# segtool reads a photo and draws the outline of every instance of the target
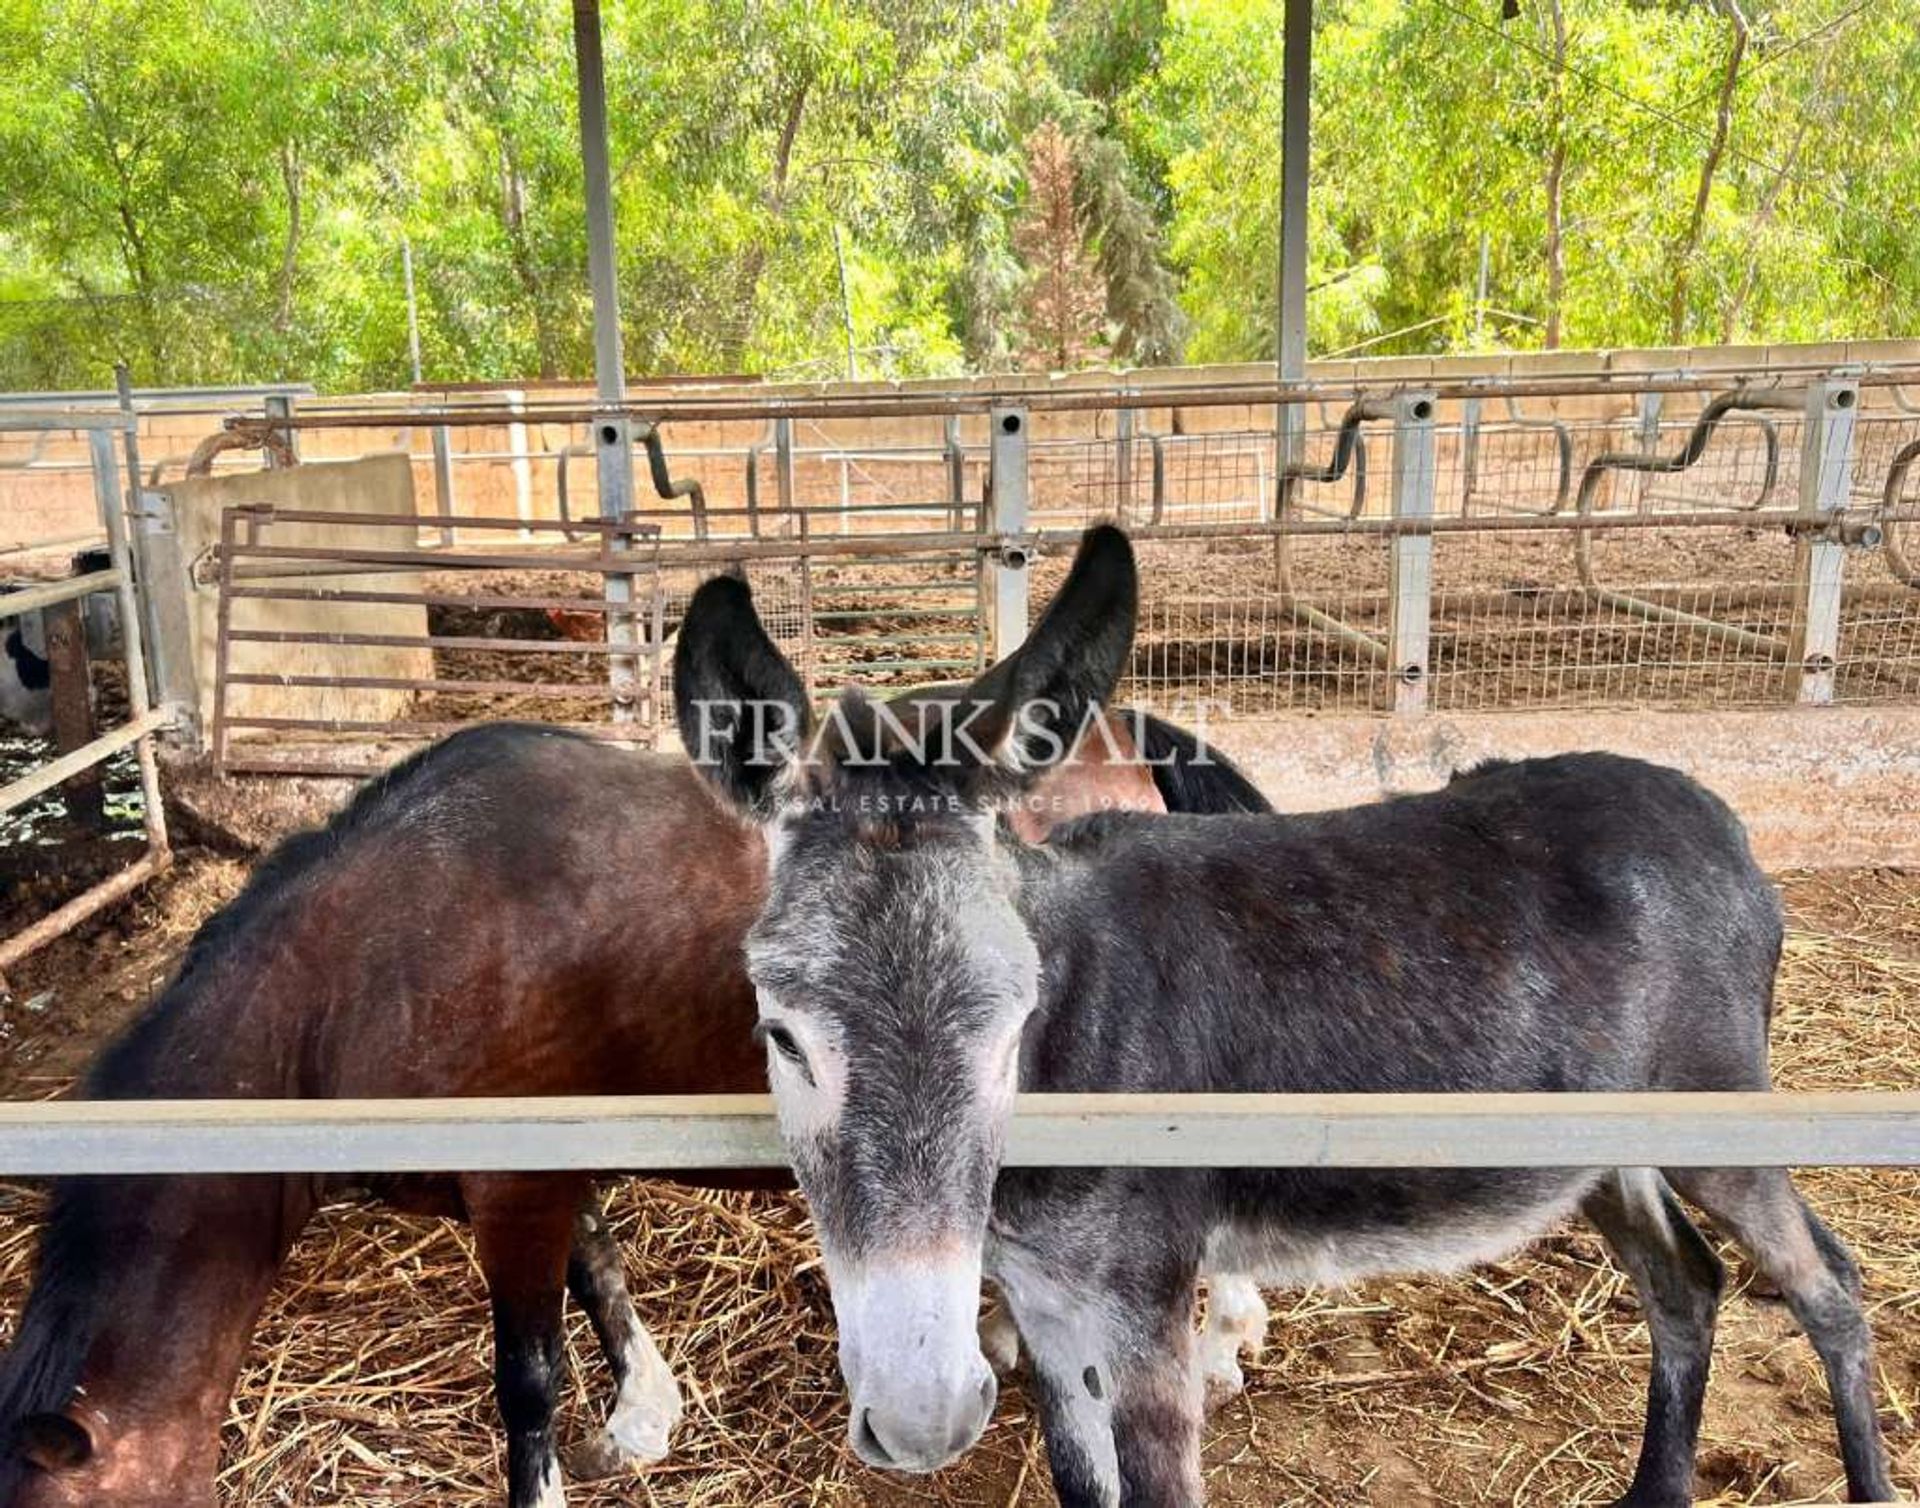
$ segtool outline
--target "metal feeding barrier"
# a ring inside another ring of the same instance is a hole
[[[0,971],[129,893],[169,865],[170,853],[152,738],[173,723],[172,708],[150,705],[141,606],[134,593],[134,566],[122,504],[116,438],[129,433],[131,421],[118,414],[54,412],[0,408],[0,434],[81,433],[86,439],[93,493],[107,547],[108,567],[0,596],[0,621],[39,611],[53,616],[48,638],[63,641],[67,658],[49,650],[58,733],[62,700],[78,708],[79,737],[60,740],[70,745],[0,787],[0,814],[17,812],[132,747],[138,768],[145,850],[136,860],[70,898],[0,944]],[[78,608],[86,599],[108,591],[117,599],[121,656],[125,673],[127,718],[120,726],[92,737],[86,629]]]
[[[1855,433],[1914,425],[1903,413],[1859,404],[1889,374],[1773,371],[1714,395],[1711,378],[1538,382],[1359,391],[1306,435],[1301,454],[1275,463],[1272,426],[1179,432],[1178,415],[1245,407],[1267,390],[1028,394],[748,400],[731,394],[667,401],[627,425],[661,495],[628,514],[639,557],[606,520],[581,521],[570,482],[560,481],[554,518],[438,514],[418,521],[441,537],[390,549],[271,543],[278,513],[234,513],[233,574],[221,576],[223,643],[263,645],[237,605],[253,600],[364,600],[341,586],[290,588],[279,575],[429,571],[436,585],[411,599],[436,614],[529,612],[636,624],[637,655],[539,642],[525,631],[422,634],[434,673],[366,681],[343,669],[336,686],[416,692],[421,707],[391,720],[235,715],[223,700],[222,732],[383,736],[440,733],[462,717],[517,714],[621,726],[620,736],[652,741],[678,605],[703,573],[736,562],[750,570],[787,648],[817,694],[850,676],[895,686],[968,674],[1020,642],[1035,579],[1047,582],[1079,522],[1115,516],[1131,525],[1142,557],[1143,611],[1128,696],[1166,709],[1205,702],[1232,715],[1639,706],[1766,707],[1794,701],[1920,701],[1920,605],[1899,540],[1911,446],[1883,485],[1856,460]],[[500,584],[515,571],[628,581],[634,610]],[[1527,417],[1517,395],[1534,389],[1585,402],[1638,399],[1636,414]],[[237,422],[247,438],[339,428],[340,413]],[[612,670],[639,663],[638,701],[582,672],[595,654]],[[218,738],[224,768],[265,769],[270,752]],[[228,690],[303,686],[262,666],[229,675]],[[499,420],[479,403],[426,416],[450,430]],[[903,410],[924,440],[863,440],[862,421],[903,429]],[[1362,470],[1370,429],[1389,484],[1370,490]],[[1060,438],[1062,422],[1112,422],[1108,438]],[[1799,457],[1797,495],[1776,503],[1788,447]],[[456,668],[492,648],[503,670],[484,678]],[[673,450],[672,426],[705,425],[697,450]],[[511,412],[530,423],[577,416],[521,406]],[[354,412],[363,427],[422,415]],[[1180,404],[1170,434],[1151,403]],[[714,442],[729,424],[744,430],[735,449]],[[560,446],[560,469],[594,443]],[[484,529],[499,549],[454,539]],[[1504,420],[1483,417],[1489,398],[1507,404]]]

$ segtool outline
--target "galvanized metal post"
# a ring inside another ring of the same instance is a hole
[[[1794,699],[1803,704],[1826,704],[1833,700],[1840,643],[1840,625],[1845,547],[1832,526],[1848,502],[1859,390],[1852,379],[1830,377],[1807,384],[1798,510],[1808,525],[1795,538],[1794,602],[1795,616],[1789,643],[1787,686]]]
[[[1406,533],[1393,536],[1390,567],[1390,664],[1394,677],[1394,709],[1398,714],[1424,711],[1428,698],[1433,538],[1430,533]],[[1429,392],[1404,393],[1395,399],[1391,503],[1394,520],[1431,519],[1435,510],[1435,397]]]
[[[1023,643],[1029,627],[1029,563],[1024,545],[1006,543],[1009,537],[1024,534],[1028,526],[1030,488],[1027,410],[1022,407],[993,407],[989,414],[990,433],[988,489],[989,510],[988,533],[1000,541],[992,562],[993,587],[989,600],[989,633],[993,660],[1004,658]]]
[[[1312,0],[1287,0],[1283,45],[1282,171],[1277,302],[1277,380],[1282,384],[1297,384],[1305,377],[1306,345],[1312,10]],[[1273,517],[1285,517],[1292,483],[1286,476],[1288,465],[1302,458],[1306,415],[1298,405],[1280,404],[1276,410],[1276,453]]]
[[[776,485],[778,505],[782,514],[791,515],[796,500],[795,483],[794,429],[792,418],[782,417],[774,420],[775,436]]]
[[[1115,520],[1124,525],[1129,518],[1134,476],[1133,454],[1136,414],[1132,408],[1122,408],[1116,412],[1115,461],[1116,493]]]
[[[619,312],[599,0],[574,0],[573,17],[580,133],[588,234],[589,272],[593,304],[596,387],[602,411],[593,424],[599,511],[604,520],[628,520],[633,508],[632,425],[626,415],[613,411],[624,402],[624,364]],[[638,635],[631,609],[636,589],[632,575],[610,571],[604,576],[608,642],[617,649],[635,647]],[[631,722],[637,717],[638,669],[632,654],[609,654],[609,672],[615,722]],[[630,535],[611,535],[608,546],[630,556],[635,542]]]
[[[410,238],[402,237],[402,250],[404,287],[407,310],[410,368],[413,382],[417,388],[424,382],[418,316],[414,265]],[[434,425],[430,432],[437,513],[444,520],[454,512],[452,465],[448,431],[445,425]],[[453,527],[443,523],[440,529],[441,544],[450,546],[455,542]]]
[[[142,698],[174,709],[173,738],[192,750],[200,748],[201,728],[190,577],[177,532],[173,501],[167,492],[143,488],[138,442],[138,420],[128,368],[122,363],[115,368],[119,407],[129,421],[122,435],[127,475],[126,506],[132,568],[139,590],[126,593],[127,616],[138,612],[146,652],[141,656]],[[106,459],[114,479],[114,507],[120,507],[118,465],[108,436]],[[100,488],[101,460],[97,450],[94,457],[96,489]],[[103,510],[109,506],[103,495],[99,502]]]
[[[129,532],[122,512],[123,498],[112,435],[103,429],[88,433],[96,502],[108,540],[110,559],[122,576],[117,591],[121,622],[122,656],[126,671],[129,722],[144,719],[151,710],[146,649],[139,600],[152,590],[148,585],[136,594]],[[143,736],[135,745],[143,802],[143,818],[152,862],[157,868],[168,861],[169,848],[153,738]],[[176,718],[197,712],[197,706],[174,704]]]
[[[1637,407],[1637,432],[1642,453],[1650,457],[1659,455],[1660,449],[1660,429],[1665,395],[1657,391],[1649,391],[1640,396]],[[1653,484],[1653,473],[1636,473],[1633,507],[1643,506]]]
[[[1465,399],[1461,409],[1461,438],[1460,443],[1462,486],[1462,516],[1468,516],[1471,512],[1474,494],[1478,485],[1480,436],[1482,417],[1482,400],[1476,397]]]
[[[293,417],[296,399],[290,394],[270,394],[263,399],[263,412],[269,420],[284,420]],[[285,452],[297,461],[299,457],[299,432],[289,427],[280,431],[285,443]],[[278,469],[282,464],[279,458],[281,453],[277,447],[269,446],[266,451],[266,464],[269,469]]]

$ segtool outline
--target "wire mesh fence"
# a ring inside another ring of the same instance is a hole
[[[1614,708],[1758,708],[1792,703],[1809,673],[1809,559],[1836,574],[1832,629],[1820,653],[1826,700],[1878,705],[1920,702],[1920,416],[1880,401],[1855,417],[1843,504],[1809,497],[1803,457],[1813,439],[1798,389],[1743,389],[1731,378],[1724,389],[1628,395],[1598,392],[1548,406],[1490,397],[1444,399],[1427,409],[1418,487],[1432,525],[1399,518],[1404,434],[1391,405],[1310,405],[1295,451],[1276,439],[1271,408],[1243,407],[1243,422],[1207,430],[1176,411],[1106,411],[1037,425],[1016,454],[994,451],[984,418],[754,415],[665,427],[672,472],[700,481],[705,505],[697,518],[683,499],[644,498],[628,522],[649,532],[639,621],[658,637],[640,733],[652,737],[668,695],[672,637],[691,590],[733,552],[746,559],[763,615],[818,697],[853,679],[890,689],[970,676],[1010,640],[992,624],[993,582],[1006,571],[992,465],[1020,467],[1027,508],[1012,532],[1047,542],[1026,573],[1035,611],[1063,578],[1073,530],[1112,518],[1136,530],[1143,593],[1134,660],[1122,696],[1173,714],[1204,703],[1213,717],[1310,712],[1383,713],[1414,704],[1445,712]],[[470,616],[458,621],[597,642],[599,653],[437,644],[408,715],[431,725],[507,712],[553,719],[612,719],[602,582],[592,561],[574,561],[563,585],[541,553],[599,538],[589,464],[579,464],[566,528],[538,516],[519,518],[523,567],[463,571],[444,595],[547,596],[546,625]],[[1404,620],[1411,538],[1424,541],[1417,578],[1426,621],[1411,641]],[[458,528],[436,554],[428,517],[419,568],[439,573],[469,538]],[[508,682],[548,688],[518,698]]]

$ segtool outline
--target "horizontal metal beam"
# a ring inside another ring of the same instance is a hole
[[[174,721],[174,710],[168,706],[152,709],[127,723],[36,769],[28,775],[0,788],[0,814],[9,811],[101,762],[150,733],[171,726]]]
[[[27,432],[31,433],[92,430],[125,431],[134,425],[133,417],[116,412],[26,408],[0,411],[0,432]]]
[[[1920,1093],[1611,1093],[1607,1094],[1027,1095],[1019,1100],[1006,1162],[1024,1166],[1289,1167],[1920,1166]],[[522,1098],[518,1099],[92,1101],[0,1104],[0,1175],[463,1171],[577,1169],[674,1170],[785,1165],[768,1096]]]
[[[1760,372],[1695,371],[1627,373],[1598,370],[1541,377],[1488,376],[1448,379],[1427,374],[1311,379],[1285,384],[1267,381],[1229,382],[1190,387],[1026,388],[777,397],[632,395],[622,404],[588,404],[576,399],[510,409],[493,402],[360,409],[311,405],[286,421],[275,420],[275,429],[378,428],[415,425],[587,424],[622,414],[650,422],[985,415],[995,407],[1017,404],[1036,413],[1129,409],[1184,409],[1348,399],[1418,387],[1446,400],[1493,396],[1538,397],[1712,391],[1745,377],[1750,386],[1781,385],[1832,369],[1833,362],[1772,366]],[[1911,362],[1850,364],[1851,379],[1865,386],[1911,383],[1920,367]]]
[[[33,611],[100,592],[117,589],[123,579],[120,570],[108,568],[0,595],[0,620],[21,616]]]

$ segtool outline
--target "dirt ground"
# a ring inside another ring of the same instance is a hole
[[[1568,1229],[1507,1262],[1450,1279],[1384,1281],[1332,1292],[1274,1292],[1271,1341],[1243,1396],[1213,1416],[1206,1456],[1212,1502],[1231,1505],[1599,1504],[1621,1491],[1638,1434],[1648,1344],[1637,1308],[1588,1232]],[[575,1505],[934,1505],[1018,1508],[1052,1501],[1030,1405],[1017,1382],[1007,1387],[991,1434],[964,1464],[923,1482],[880,1478],[847,1456],[825,1295],[802,1211],[792,1199],[627,1183],[610,1196],[636,1299],[688,1389],[689,1408],[671,1460],[643,1477],[573,1489]],[[464,1230],[363,1205],[328,1208],[301,1242],[256,1337],[227,1427],[224,1493],[234,1505],[477,1505],[497,1501],[499,1482],[484,1297]],[[1920,1074],[1920,875],[1877,871],[1781,877],[1792,920],[1774,1035],[1780,1083],[1789,1088],[1914,1088]],[[129,906],[21,966],[0,1006],[0,1094],[27,1099],[55,1093],[161,980],[190,933],[242,883],[245,858],[189,846],[178,867]],[[1722,1323],[1701,1451],[1700,1492],[1716,1504],[1835,1500],[1841,1484],[1824,1388],[1813,1357],[1779,1303],[1753,1293],[1739,1262]],[[1920,1173],[1846,1170],[1805,1174],[1808,1196],[1859,1253],[1878,1342],[1882,1405],[1902,1487],[1920,1489]],[[0,1340],[4,1339],[29,1277],[38,1190],[0,1185]],[[572,1316],[574,1377],[562,1433],[572,1438],[597,1424],[609,1387],[583,1324]]]

